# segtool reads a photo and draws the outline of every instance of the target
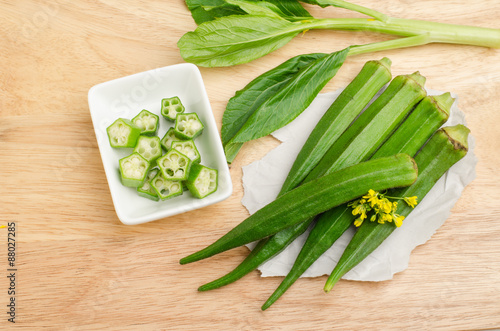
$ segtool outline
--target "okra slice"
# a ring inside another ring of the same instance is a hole
[[[183,184],[179,181],[175,181],[167,179],[164,177],[161,171],[159,171],[154,178],[150,181],[151,186],[161,200],[165,200],[181,195],[183,192]]]
[[[196,113],[186,113],[184,114],[178,114],[176,118],[174,129],[177,136],[184,139],[193,139],[201,133],[204,128],[203,124]]]
[[[152,186],[150,182],[159,172],[159,168],[154,168],[149,171],[147,175],[146,179],[143,185],[142,186],[137,188],[138,195],[152,200],[154,201],[158,201],[159,197],[157,193]]]
[[[214,169],[198,164],[194,164],[191,169],[188,180],[186,181],[186,185],[191,193],[196,197],[201,199],[213,193],[217,190],[218,184],[218,171]]]
[[[131,121],[123,118],[119,118],[114,122],[106,129],[111,147],[118,148],[134,148],[141,133],[141,129]]]
[[[177,114],[185,112],[185,108],[178,97],[174,95],[174,97],[162,99],[161,104],[161,113],[163,117],[172,122],[176,120],[176,118]]]
[[[158,130],[159,126],[159,116],[150,112],[144,108],[141,112],[132,119],[132,122],[136,125],[141,129],[141,134],[151,136],[156,134]]]
[[[175,131],[173,127],[171,127],[166,133],[162,139],[161,140],[161,146],[165,149],[163,150],[167,151],[171,148],[172,142],[176,141],[180,141],[183,140],[175,135]]]
[[[140,136],[137,143],[136,147],[134,148],[134,152],[137,152],[149,162],[151,163],[157,159],[162,155],[162,150],[159,137],[155,136],[154,137],[144,136]]]
[[[146,178],[150,165],[151,164],[138,153],[135,152],[130,155],[119,160],[119,168],[121,176],[121,181],[124,186],[131,187],[137,187],[142,186]]]
[[[189,157],[193,163],[200,163],[201,159],[201,156],[193,140],[191,138],[190,140],[182,141],[176,141],[172,142],[172,149],[176,149],[177,150],[183,154]]]
[[[180,181],[188,179],[189,174],[192,163],[189,157],[174,149],[170,149],[168,152],[157,160],[157,163],[165,179]]]

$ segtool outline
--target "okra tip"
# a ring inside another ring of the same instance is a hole
[[[448,114],[451,107],[455,100],[456,99],[452,97],[450,92],[447,92],[440,95],[430,97],[433,98],[437,105],[439,109]]]
[[[390,72],[391,67],[392,63],[392,62],[389,58],[385,57],[378,61],[381,64]]]
[[[418,83],[419,85],[423,87],[425,85],[426,79],[425,77],[421,75],[419,71],[417,71],[413,73],[408,75],[408,77],[412,79]]]
[[[462,124],[458,124],[454,126],[445,127],[441,129],[449,138],[450,141],[453,145],[455,149],[460,150],[467,152],[468,148],[468,136],[471,130]]]

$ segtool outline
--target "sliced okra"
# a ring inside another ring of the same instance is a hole
[[[200,163],[201,157],[199,152],[193,140],[189,139],[190,140],[180,141],[176,141],[172,142],[171,148],[177,150],[183,154],[189,157],[192,162],[195,163]]]
[[[150,182],[159,172],[159,168],[152,168],[148,173],[145,181],[143,185],[142,186],[137,188],[138,195],[152,200],[154,201],[158,201],[159,197],[157,193],[152,186]]]
[[[171,148],[172,142],[176,141],[180,141],[183,140],[175,135],[175,131],[173,127],[171,127],[166,133],[164,136],[161,140],[161,144],[165,151],[167,151]]]
[[[157,158],[157,163],[165,179],[173,180],[178,181],[186,180],[188,177],[192,163],[189,157],[174,149],[170,149],[167,153],[158,159]]]
[[[176,118],[174,129],[175,129],[175,134],[179,137],[185,139],[193,139],[200,134],[204,128],[204,126],[196,113],[185,113],[183,114],[178,114]]]
[[[177,96],[174,96],[174,97],[162,99],[161,104],[161,113],[163,117],[172,122],[176,120],[176,115],[185,111],[185,109],[180,100]]]
[[[160,199],[163,200],[169,199],[181,195],[183,192],[183,184],[179,181],[175,181],[166,179],[160,170],[155,177],[150,182],[151,186],[154,190]]]
[[[144,109],[137,115],[131,121],[141,129],[141,134],[151,136],[156,134],[158,130],[159,126],[159,116],[148,111],[148,110]]]
[[[191,169],[188,180],[186,181],[186,185],[193,196],[201,199],[213,193],[217,190],[218,184],[218,171],[214,169],[198,164],[194,164]]]
[[[154,137],[144,136],[140,136],[137,143],[136,147],[134,148],[134,152],[137,152],[149,162],[151,163],[157,159],[162,155],[162,150],[159,137],[155,136]]]
[[[150,165],[151,164],[138,153],[135,152],[130,155],[119,160],[119,168],[121,176],[121,181],[124,186],[133,187],[137,187],[142,186],[146,178]]]
[[[123,118],[119,118],[114,122],[106,129],[109,140],[111,147],[118,148],[134,148],[141,133],[141,129],[131,121]]]

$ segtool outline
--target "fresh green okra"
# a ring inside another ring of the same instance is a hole
[[[161,144],[164,150],[167,151],[171,148],[172,142],[176,141],[180,141],[184,140],[180,138],[175,135],[175,131],[173,127],[170,127],[164,136],[161,140]]]
[[[148,111],[148,110],[144,109],[137,115],[131,121],[141,129],[141,134],[151,136],[156,134],[158,130],[159,126],[159,116]]]
[[[421,101],[407,118],[371,158],[376,158],[389,156],[398,153],[405,153],[414,156],[418,151],[440,126],[445,123],[448,118],[450,108],[454,100],[448,93],[438,96],[427,96]],[[270,307],[325,251],[329,249],[342,234],[349,228],[353,221],[352,208],[342,205],[321,214],[303,246],[291,270],[279,286],[261,308],[264,310]]]
[[[131,187],[137,187],[142,186],[146,178],[150,165],[151,164],[138,153],[132,153],[132,154],[119,160],[119,169],[121,176],[121,181],[124,186]]]
[[[200,163],[201,159],[201,156],[193,140],[189,139],[190,140],[180,141],[173,141],[171,144],[171,148],[177,150],[183,154],[189,157],[193,163]]]
[[[369,102],[382,87],[391,80],[391,74],[390,70],[391,62],[388,58],[384,58],[379,61],[368,61],[354,79],[341,93],[336,99],[318,122],[300,151],[282,187],[280,192],[284,193],[296,187],[318,163],[326,152],[339,137],[362,111]]]
[[[166,200],[183,194],[183,187],[182,182],[178,181],[171,180],[164,177],[160,170],[156,175],[150,182],[151,186],[161,200]]]
[[[327,210],[360,196],[365,193],[371,188],[381,191],[394,187],[407,186],[414,182],[417,176],[417,170],[412,158],[405,154],[399,154],[394,156],[361,163],[324,176],[304,184],[278,198],[253,214],[217,241],[208,247],[185,258],[181,259],[180,264],[190,263],[251,242],[270,236],[286,228],[294,225]]]
[[[189,174],[192,163],[189,157],[174,149],[170,149],[167,153],[158,159],[157,158],[157,163],[165,179],[176,181],[182,181],[188,179]]]
[[[200,135],[204,128],[203,124],[196,113],[183,113],[181,114],[177,114],[174,128],[176,136],[183,139],[193,139],[199,135]]]
[[[159,200],[159,196],[151,185],[150,181],[159,173],[159,169],[158,168],[154,168],[150,170],[149,171],[145,181],[143,185],[142,186],[137,188],[137,191],[139,196],[147,198],[154,201],[158,201]]]
[[[400,197],[417,196],[421,201],[435,184],[450,167],[461,159],[466,155],[468,148],[468,143],[467,141],[470,130],[462,125],[457,125],[438,130],[415,157],[420,172],[417,181],[410,186],[403,189],[397,189],[391,190],[386,194],[393,197]],[[345,250],[338,263],[332,272],[327,281],[324,288],[326,292],[330,291],[338,280],[346,273],[361,262],[379,246],[397,227],[392,223],[388,223],[380,224],[376,222],[364,222],[358,229]],[[402,203],[398,205],[397,214],[407,217],[413,209],[407,205]]]
[[[154,137],[144,136],[140,136],[134,149],[134,152],[137,152],[149,162],[152,163],[162,155],[162,150],[159,137],[155,136]]]
[[[325,157],[317,164],[315,174],[306,176],[303,183],[310,181],[322,175],[368,159],[371,153],[378,148],[383,141],[392,133],[394,127],[398,125],[410,109],[426,94],[422,86],[425,80],[421,75],[414,74],[406,76],[397,76],[390,85],[375,101],[340,137],[328,150],[329,155],[337,156],[343,162],[331,162]],[[286,239],[296,237],[300,234],[295,232],[293,228],[285,229],[278,237],[271,237],[259,253],[260,246],[254,247],[255,252],[252,259],[246,260],[242,263],[241,269],[249,270],[246,265],[255,265],[257,260],[263,262],[271,258],[286,247],[280,244],[288,245],[291,241]],[[392,99],[398,100],[404,107],[393,104]],[[286,192],[286,188],[282,188],[280,195]],[[296,231],[304,231],[299,226]],[[351,143],[357,139],[358,144]],[[316,127],[311,134],[315,134]],[[296,182],[295,178],[289,182]],[[311,223],[312,218],[306,221]],[[340,145],[338,141],[344,141]],[[379,138],[374,140],[373,136]],[[232,280],[230,277],[225,280]]]
[[[141,129],[131,121],[123,118],[119,118],[106,129],[109,140],[111,147],[118,148],[133,148],[136,144],[139,137],[141,133]]]
[[[192,195],[200,199],[205,197],[213,193],[217,190],[218,186],[218,174],[217,170],[198,164],[193,164],[190,171],[188,179],[185,183]]]
[[[185,112],[185,108],[182,103],[180,99],[176,96],[174,96],[174,97],[162,99],[161,104],[161,113],[163,117],[172,122],[176,120],[176,118],[177,114]]]

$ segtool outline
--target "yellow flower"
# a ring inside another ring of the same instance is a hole
[[[393,204],[386,198],[382,198],[384,199],[379,200],[378,205],[381,211],[382,211],[385,213],[390,213],[392,212]]]
[[[378,197],[379,193],[371,189],[370,188],[367,195],[363,196],[364,199],[368,199],[366,200],[370,203],[371,207],[373,207],[379,202],[379,198]]]
[[[403,221],[405,218],[404,216],[400,215],[395,215],[396,217],[394,218],[394,222],[397,227],[400,227],[402,225]]]
[[[417,200],[417,196],[413,196],[411,197],[404,197],[404,201],[411,207],[414,208],[417,204],[418,203]]]
[[[379,215],[379,219],[378,221],[379,223],[384,224],[386,222],[392,222],[392,216],[391,214],[383,213]]]
[[[363,224],[363,219],[359,218],[355,220],[354,225],[357,227],[361,226],[362,222]]]

